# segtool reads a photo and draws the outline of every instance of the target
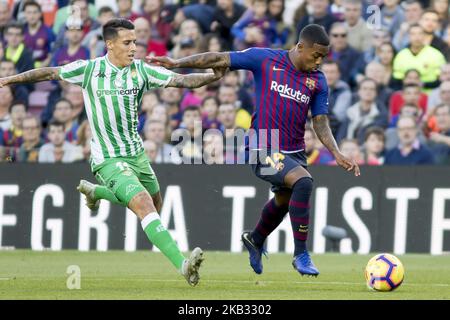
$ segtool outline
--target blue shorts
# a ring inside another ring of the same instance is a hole
[[[272,184],[271,190],[275,193],[283,190],[290,190],[290,188],[285,185],[284,178],[291,170],[299,166],[300,166],[307,170],[307,157],[304,151],[300,151],[293,153],[289,153],[265,151],[245,151],[248,152],[248,157],[254,173],[257,177]]]

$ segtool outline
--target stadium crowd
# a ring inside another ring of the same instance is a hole
[[[449,2],[445,0],[231,0],[141,0],[70,0],[0,0],[0,78],[39,67],[63,65],[79,59],[92,59],[106,54],[102,36],[102,26],[113,17],[123,17],[134,21],[137,38],[136,59],[142,59],[147,55],[167,55],[178,58],[206,51],[242,50],[251,47],[291,48],[297,43],[299,31],[310,22],[324,26],[330,37],[330,52],[322,67],[329,86],[329,113],[331,128],[342,151],[356,159],[359,164],[384,165],[450,164],[450,41]],[[181,159],[196,159],[201,162],[232,163],[243,149],[241,145],[234,146],[231,151],[221,147],[239,131],[249,129],[254,108],[252,73],[245,71],[229,71],[224,78],[205,87],[191,90],[174,88],[147,91],[139,108],[139,131],[144,141],[144,148],[153,163],[176,163]],[[57,81],[0,88],[0,162],[76,162],[89,160],[91,133],[84,109],[81,87]],[[332,157],[317,139],[312,128],[307,126],[305,140],[309,164],[335,165]],[[192,139],[181,148],[175,148],[180,129],[187,129]],[[200,70],[174,70],[185,73]],[[203,158],[203,150],[208,154],[210,159]],[[195,125],[201,121],[201,128]]]

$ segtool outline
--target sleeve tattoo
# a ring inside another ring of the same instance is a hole
[[[323,114],[324,115],[318,115],[313,118],[313,128],[317,136],[322,143],[333,155],[339,151],[336,141],[332,134],[329,124],[328,116]]]
[[[12,84],[31,83],[50,80],[60,80],[59,73],[59,68],[55,67],[46,67],[44,68],[35,69],[28,71],[12,76],[6,78],[8,84]]]
[[[179,74],[175,74],[170,81],[167,86],[168,87],[191,88],[197,88],[203,86],[219,79],[220,78],[213,73],[194,73],[185,75]]]
[[[177,60],[176,67],[181,68],[197,68],[206,69],[204,68],[230,67],[230,54],[227,52],[208,52],[206,53],[198,54],[183,58]]]

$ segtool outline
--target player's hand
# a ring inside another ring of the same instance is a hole
[[[150,63],[167,68],[168,69],[176,68],[176,61],[173,59],[166,56],[157,56],[159,57],[151,56],[147,56],[146,55],[145,60],[147,63]]]
[[[355,176],[359,176],[360,174],[360,169],[358,165],[355,160],[349,158],[341,153],[340,153],[335,157],[336,159],[336,163],[343,168],[349,172],[351,172],[353,171]]]

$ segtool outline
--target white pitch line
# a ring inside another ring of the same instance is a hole
[[[204,282],[225,283],[254,283],[258,281],[260,284],[269,283],[281,283],[308,284],[331,285],[354,285],[363,286],[366,284],[363,282],[341,282],[307,281],[293,281],[255,280],[227,280],[207,279],[203,279]],[[429,286],[434,287],[450,287],[450,284],[445,284],[433,283],[425,285],[426,284],[410,283],[403,283],[402,286],[420,286],[425,287]],[[184,282],[184,280],[178,279],[156,279],[140,278],[135,280],[141,281],[162,282]],[[89,278],[86,280],[101,281],[109,280],[109,278]],[[127,281],[134,280],[129,278],[114,278],[111,280]]]
[[[6,281],[12,279],[10,278],[0,278],[0,281]]]

